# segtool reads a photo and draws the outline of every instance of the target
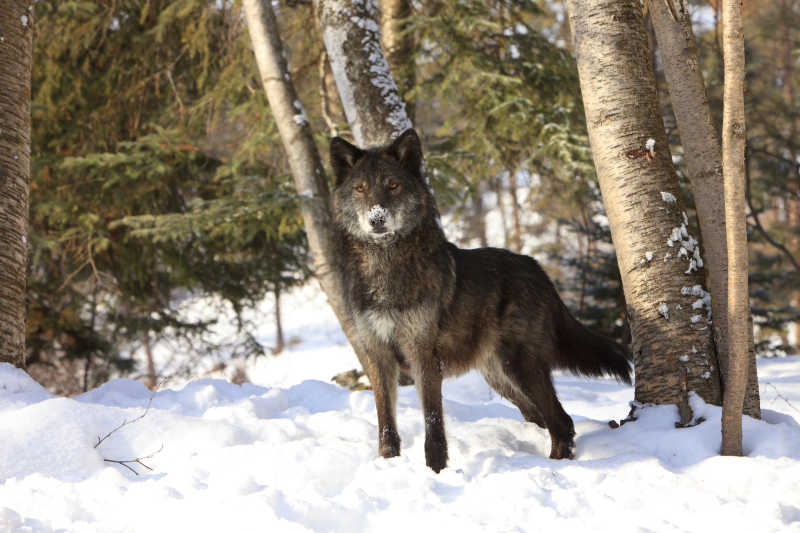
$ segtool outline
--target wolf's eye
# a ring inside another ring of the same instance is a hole
[[[399,187],[398,183],[394,182],[390,182],[388,186],[389,189],[394,191],[395,190]]]
[[[356,192],[361,193],[365,192],[364,191],[364,185],[362,184],[358,184],[355,188]]]

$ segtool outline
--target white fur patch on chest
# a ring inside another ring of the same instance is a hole
[[[369,310],[358,314],[357,321],[360,327],[367,329],[373,334],[385,342],[391,342],[397,323],[397,318],[393,312],[382,312],[373,310]]]
[[[368,332],[377,337],[382,341],[388,343],[395,341],[400,337],[413,339],[427,336],[436,322],[436,314],[419,306],[401,310],[397,309],[381,310],[367,310],[357,314],[356,319],[357,326],[363,331]]]

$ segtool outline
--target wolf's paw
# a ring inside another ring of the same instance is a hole
[[[569,441],[553,442],[551,449],[550,459],[574,459],[575,443],[571,438]]]
[[[425,447],[426,465],[438,474],[441,470],[445,468],[447,463],[447,447],[446,442],[443,438],[441,439],[426,438]]]
[[[399,436],[396,432],[390,431],[384,431],[381,435],[379,441],[379,454],[381,457],[388,458],[395,457],[400,455],[400,447],[401,441]]]

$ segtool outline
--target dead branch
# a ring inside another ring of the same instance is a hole
[[[781,399],[793,410],[800,413],[800,409],[794,406],[794,404],[785,397],[781,393],[775,385],[770,382],[766,382],[765,384],[770,387],[775,391],[777,398]]]
[[[130,420],[126,419],[118,426],[109,432],[104,436],[102,438],[98,436],[98,440],[94,447],[95,449],[99,447],[99,445],[117,431],[121,429],[127,425],[134,423],[140,420],[146,416],[151,406],[155,394],[154,390],[149,398],[145,409],[143,413],[139,416],[135,418]]]
[[[130,464],[138,464],[142,466],[151,471],[154,469],[142,462],[143,459],[147,459],[151,458],[163,450],[163,442],[159,449],[152,453],[148,455],[128,460],[104,459],[105,462],[120,464],[128,469],[138,476],[140,474]]]

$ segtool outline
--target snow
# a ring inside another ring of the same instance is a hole
[[[557,373],[554,381],[565,410],[574,418],[577,434],[576,460],[550,461],[548,432],[523,421],[518,411],[489,388],[477,373],[444,382],[444,408],[450,455],[448,467],[438,476],[424,465],[424,420],[413,386],[399,389],[398,426],[404,444],[400,458],[378,459],[375,405],[371,391],[351,392],[330,382],[330,377],[357,364],[318,288],[310,286],[284,296],[286,334],[302,339],[283,355],[249,360],[246,370],[253,384],[234,385],[222,379],[192,379],[152,393],[136,380],[116,379],[75,398],[54,397],[20,370],[0,364],[0,531],[300,531],[429,531],[434,527],[465,531],[751,531],[800,531],[800,356],[758,361],[764,421],[744,418],[744,458],[719,457],[720,409],[691,397],[694,414],[707,420],[692,428],[676,429],[677,409],[671,406],[647,406],[638,411],[638,420],[613,430],[606,422],[626,416],[633,389],[609,379],[590,380]],[[130,460],[158,452],[142,462],[154,470],[132,463],[140,475],[103,459]],[[98,437],[142,415],[151,400],[146,416],[119,429],[95,448]],[[269,344],[271,331],[267,322],[261,340]]]
[[[299,100],[295,100],[293,104],[294,108],[298,111],[294,116],[293,114],[293,120],[297,125],[302,126],[308,124],[308,120],[306,116],[305,111],[302,104]]]
[[[381,220],[385,221],[388,214],[388,210],[382,206],[378,204],[371,206],[367,214],[367,219],[371,221],[376,220]]]
[[[688,223],[688,217],[684,211],[682,214],[684,222],[678,227],[674,227],[671,231],[666,243],[668,247],[673,247],[678,243],[681,247],[677,254],[677,258],[686,258],[690,264],[684,274],[688,274],[703,267],[704,263],[700,253],[699,243],[693,236],[689,234],[687,229]],[[672,254],[667,254],[664,259],[667,260]],[[662,192],[662,200],[666,193]]]
[[[676,197],[671,193],[663,191],[660,192],[663,201],[666,203],[676,203],[677,201]]]
[[[283,296],[283,326],[290,347],[282,356],[253,358],[242,363],[251,382],[237,387],[209,370],[226,355],[200,359],[187,348],[158,343],[153,349],[158,369],[191,369],[193,379],[173,378],[154,394],[137,381],[118,378],[75,398],[54,397],[20,370],[0,363],[0,531],[124,531],[351,532],[416,530],[605,532],[664,531],[800,531],[800,356],[758,361],[763,421],[744,418],[744,458],[720,457],[720,409],[691,396],[693,415],[706,421],[692,428],[676,429],[677,409],[672,406],[646,406],[638,411],[638,420],[613,430],[606,422],[627,416],[634,390],[609,379],[588,380],[557,372],[554,383],[566,411],[574,418],[577,435],[576,460],[550,461],[548,432],[524,421],[517,409],[487,386],[482,377],[474,372],[443,384],[444,408],[450,461],[438,476],[424,465],[424,420],[414,387],[402,387],[398,394],[398,429],[403,440],[400,458],[378,459],[375,402],[371,391],[351,392],[330,382],[331,377],[358,364],[319,288],[310,284]],[[211,300],[188,300],[185,310],[196,318],[223,316],[216,330],[220,342],[236,337],[236,323]],[[274,345],[270,300],[248,318],[264,324],[256,338],[266,346]],[[681,295],[694,297],[693,309],[711,308],[707,292],[699,285],[683,287]],[[153,470],[131,463],[139,475],[109,460],[138,459]],[[500,241],[499,224],[489,220],[490,239]],[[96,447],[96,442],[125,421],[129,422]],[[689,239],[679,227],[676,242]]]

